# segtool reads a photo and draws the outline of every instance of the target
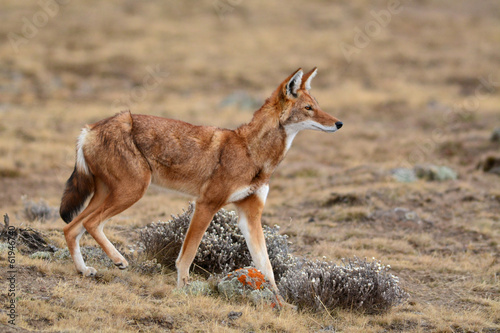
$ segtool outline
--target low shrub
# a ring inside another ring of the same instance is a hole
[[[194,260],[195,270],[201,273],[218,274],[225,274],[242,267],[252,266],[252,260],[244,238],[237,225],[238,218],[235,213],[223,209],[217,212],[203,237]],[[192,202],[186,211],[166,222],[154,222],[141,230],[139,247],[148,260],[156,259],[158,263],[165,267],[173,269],[187,231],[195,206]],[[263,226],[267,247],[271,263],[275,270],[275,274],[281,276],[282,272],[286,271],[292,259],[289,252],[287,235],[280,235],[278,226],[273,227]]]
[[[374,260],[370,262],[356,258],[343,261],[343,265],[337,265],[331,262],[319,261],[314,261],[303,259],[297,260],[295,265],[290,268],[281,279],[279,286],[280,293],[285,299],[303,309],[306,308],[320,311],[324,309],[331,310],[337,307],[341,308],[361,310],[370,313],[377,313],[385,311],[391,307],[402,303],[408,298],[408,294],[399,286],[399,278],[389,273],[389,267],[381,265],[379,261]]]
[[[314,311],[329,310],[340,308],[354,309],[371,313],[379,313],[403,302],[408,298],[408,294],[400,287],[398,278],[388,272],[390,268],[374,260],[370,262],[356,258],[343,261],[342,265],[317,260],[313,261],[293,256],[290,251],[287,235],[279,235],[279,226],[271,227],[263,226],[268,252],[280,293],[286,301],[294,304],[303,309],[309,309]],[[212,275],[228,273],[243,267],[254,266],[244,238],[238,227],[236,214],[222,209],[214,217],[202,240],[194,261],[194,268],[199,272]],[[164,267],[175,268],[175,262],[183,242],[194,208],[194,204],[190,204],[189,208],[181,214],[166,222],[152,223],[141,230],[139,247],[147,260],[152,260]]]

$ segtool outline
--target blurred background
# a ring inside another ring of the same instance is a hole
[[[283,232],[289,234],[297,252],[312,257],[324,255],[332,260],[355,255],[385,259],[406,282],[416,302],[434,302],[435,306],[465,298],[498,296],[498,257],[500,202],[500,70],[500,2],[493,0],[308,1],[220,0],[196,1],[100,1],[52,0],[30,1],[2,0],[0,18],[0,208],[19,223],[25,223],[26,196],[35,200],[43,199],[54,212],[53,224],[41,228],[60,230],[64,223],[56,215],[62,189],[74,166],[76,137],[83,126],[124,110],[179,119],[197,124],[234,128],[251,119],[253,113],[287,76],[301,66],[306,72],[315,66],[319,68],[311,90],[323,109],[344,122],[342,130],[332,135],[314,132],[302,132],[273,178],[263,223],[283,225]],[[112,240],[126,244],[134,228],[185,209],[188,199],[153,187],[142,201],[113,220],[127,227],[109,227]],[[458,276],[479,275],[461,284],[440,284],[448,266]],[[479,320],[490,320],[500,312],[498,304],[481,311],[490,315]],[[449,298],[449,288],[467,290],[473,293]],[[476,292],[470,290],[484,282],[488,286]]]
[[[84,124],[112,115],[121,110],[178,118],[197,123],[232,128],[250,119],[252,113],[287,75],[299,67],[307,70],[318,65],[319,73],[313,84],[313,93],[326,111],[343,120],[346,125],[340,135],[328,139],[337,157],[329,163],[341,165],[372,162],[394,162],[411,159],[410,164],[442,157],[435,154],[443,142],[469,135],[471,131],[490,130],[498,123],[500,41],[499,6],[497,1],[362,1],[346,2],[324,1],[254,1],[234,0],[186,1],[47,1],[36,2],[3,1],[2,22],[0,108],[2,123],[0,131],[3,173],[49,173],[60,167],[70,168],[73,147],[68,144]]]

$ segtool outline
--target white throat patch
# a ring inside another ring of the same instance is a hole
[[[297,123],[292,123],[284,126],[286,134],[285,149],[285,153],[288,151],[297,133],[301,131],[306,129],[319,130],[327,132],[333,132],[337,130],[337,126],[325,126],[321,124],[310,119]]]

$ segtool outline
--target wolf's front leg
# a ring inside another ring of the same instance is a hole
[[[238,210],[239,219],[238,224],[246,240],[253,261],[257,269],[261,271],[271,284],[277,293],[278,292],[271,264],[269,259],[261,222],[262,213],[269,189],[269,185],[266,184],[253,194],[242,200],[236,203]]]
[[[178,283],[177,281],[178,288],[182,288],[189,283],[189,269],[196,255],[196,253],[202,238],[213,217],[219,208],[212,205],[196,202],[195,211],[192,218],[176,263],[176,266],[178,274]]]

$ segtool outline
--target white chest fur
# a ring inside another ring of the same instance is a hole
[[[228,203],[236,202],[245,198],[254,192],[255,189],[251,186],[245,186],[233,192],[230,196],[228,200]]]
[[[245,198],[250,195],[255,193],[261,200],[265,204],[266,200],[269,190],[269,186],[270,185],[266,184],[259,187],[261,188],[255,189],[255,186],[246,186],[239,189],[232,193],[228,200],[228,203],[231,203],[236,202]]]

